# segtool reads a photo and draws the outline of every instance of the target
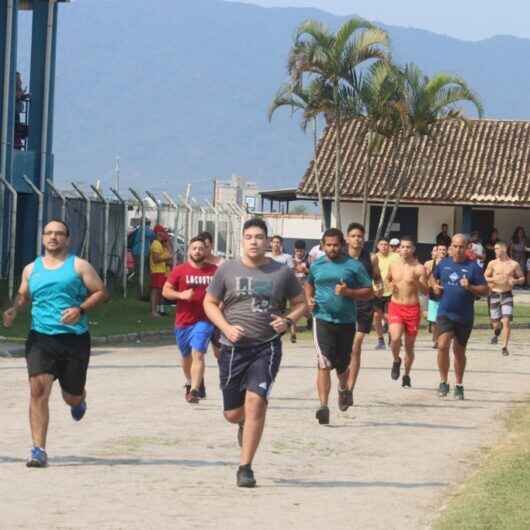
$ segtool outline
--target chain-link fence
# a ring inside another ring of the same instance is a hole
[[[62,219],[69,225],[71,233],[70,249],[72,253],[88,260],[105,281],[109,289],[121,287],[123,295],[127,296],[128,279],[139,284],[140,292],[144,292],[147,286],[148,258],[152,226],[159,224],[165,227],[171,236],[174,264],[185,260],[188,241],[203,230],[212,233],[216,254],[226,257],[234,257],[240,254],[240,235],[242,224],[248,215],[245,210],[234,204],[214,205],[183,197],[174,198],[166,192],[159,197],[150,192],[130,189],[126,196],[110,189],[108,193],[91,185],[91,191],[84,190],[73,184],[72,190],[60,191],[49,181],[49,192],[44,199],[45,206],[42,225],[51,219]],[[14,267],[7,266],[9,285],[13,286]],[[133,237],[139,237],[139,252],[133,252]],[[11,230],[8,245],[13,242],[17,230]],[[15,260],[14,252],[8,254],[8,260]],[[38,226],[37,231],[41,234],[43,226]],[[7,205],[12,210],[12,200]],[[12,286],[9,295],[13,295]],[[7,248],[15,248],[14,244]]]

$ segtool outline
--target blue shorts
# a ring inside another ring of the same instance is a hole
[[[207,353],[208,346],[214,331],[214,327],[210,322],[200,321],[195,324],[180,328],[176,328],[175,331],[176,341],[182,356],[183,357],[187,357],[194,351],[201,353]]]

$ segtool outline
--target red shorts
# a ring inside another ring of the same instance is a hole
[[[164,273],[151,273],[151,288],[162,289],[166,281],[167,277],[168,276]]]
[[[389,324],[399,324],[404,326],[406,335],[411,336],[417,336],[421,319],[421,308],[419,304],[413,304],[409,305],[405,304],[401,304],[391,301],[388,307],[388,316]]]

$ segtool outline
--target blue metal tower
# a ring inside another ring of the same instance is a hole
[[[34,259],[36,252],[38,219],[37,196],[25,180],[24,175],[47,197],[47,179],[53,180],[53,153],[52,149],[53,119],[58,3],[70,0],[0,0],[0,88],[1,92],[0,121],[0,175],[16,189],[18,195],[17,210],[16,265],[17,269]],[[16,80],[18,47],[17,23],[20,10],[32,10],[32,30],[29,110],[23,146],[19,144],[15,133],[18,111],[16,104],[17,84]],[[1,185],[0,202],[2,226],[0,233],[0,263],[3,271],[10,251],[6,246],[10,199]]]

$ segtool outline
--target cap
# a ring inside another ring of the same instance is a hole
[[[158,224],[154,227],[153,231],[158,234],[159,233],[165,233],[167,232],[163,225]]]
[[[400,240],[396,238],[392,238],[389,242],[389,245],[392,246],[399,246],[400,244]]]

